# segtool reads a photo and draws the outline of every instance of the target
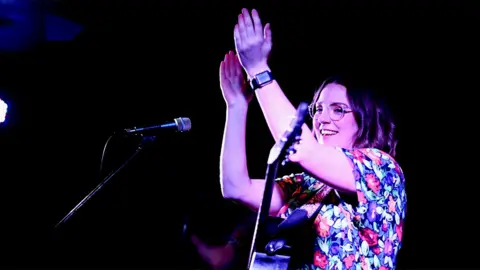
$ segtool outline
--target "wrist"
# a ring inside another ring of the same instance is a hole
[[[263,63],[250,68],[247,69],[249,70],[246,70],[247,75],[249,80],[253,79],[256,75],[264,71],[271,71],[267,63]]]

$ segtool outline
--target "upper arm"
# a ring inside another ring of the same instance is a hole
[[[259,206],[260,206],[263,199],[265,187],[265,179],[251,179],[249,188],[245,189],[245,193],[241,195],[236,199],[250,208],[255,211],[258,211]],[[270,215],[276,215],[283,205],[285,196],[284,192],[278,183],[274,183],[274,187],[272,193],[272,198],[270,208]]]
[[[345,154],[337,148],[329,146],[318,144],[318,142],[304,142],[306,143],[301,143],[296,146],[297,152],[289,156],[292,162],[298,162],[309,174],[320,180],[327,185],[340,191],[345,191],[350,193],[354,193],[356,189],[354,176],[352,172],[352,166]]]
[[[294,174],[286,175],[275,180],[269,214],[272,215],[278,215],[282,208],[291,206],[287,201],[301,201],[309,199],[316,194],[316,192],[324,186],[320,181],[304,173]],[[263,199],[265,184],[265,180],[261,179],[252,179],[249,188],[245,189],[244,194],[237,199],[251,208],[257,211]]]

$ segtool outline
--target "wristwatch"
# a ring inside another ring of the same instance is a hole
[[[252,90],[255,90],[261,88],[266,85],[270,84],[274,79],[270,71],[266,70],[268,71],[264,71],[257,74],[250,80],[250,86]]]

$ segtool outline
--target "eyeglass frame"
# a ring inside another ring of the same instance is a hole
[[[345,114],[354,112],[352,111],[354,110],[348,110],[346,109],[342,106],[338,104],[332,104],[329,106],[327,106],[327,110],[329,110],[328,117],[333,121],[339,121],[345,117]],[[342,109],[342,114],[340,118],[338,119],[333,119],[331,115],[331,108],[332,106],[336,106]],[[316,108],[316,105],[318,104],[310,104],[308,109],[310,117],[313,119],[315,119],[315,115],[316,115],[318,111]]]

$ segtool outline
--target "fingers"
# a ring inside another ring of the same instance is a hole
[[[220,64],[220,77],[223,78],[228,78],[240,75],[242,71],[242,68],[237,55],[232,50],[225,54],[224,59]]]
[[[272,44],[272,35],[270,25],[268,22],[265,26],[264,31],[264,37],[265,41],[269,44]]]
[[[221,80],[225,78],[225,62],[223,61],[220,62],[219,72],[219,76]]]
[[[229,72],[228,70],[230,76],[234,76],[236,74],[236,70],[235,57],[236,57],[233,51],[229,51],[228,56],[228,63],[227,68],[228,66]]]
[[[255,30],[253,22],[248,10],[245,8],[243,8],[241,12],[241,13],[245,27],[246,36],[249,37],[251,37],[255,36]]]
[[[235,53],[234,51],[230,51],[230,67],[231,65],[230,74],[231,76],[235,76],[236,77],[242,75],[242,68],[239,57]]]
[[[249,37],[261,37],[263,33],[262,34],[263,29],[261,21],[258,12],[254,9],[252,10],[251,15],[247,9],[243,8],[238,16],[238,23],[235,27],[234,32],[234,36],[237,46],[241,46],[241,40],[245,41]]]
[[[292,145],[293,146],[289,148],[289,151],[287,155],[288,160],[292,162],[297,162],[301,159],[299,159],[298,151],[301,147],[300,145],[301,141],[299,141],[299,142]]]
[[[246,40],[248,36],[247,33],[247,27],[244,19],[243,14],[239,14],[238,17],[238,26],[239,36],[242,41]]]
[[[255,35],[260,36],[262,36],[263,32],[262,34],[263,27],[262,26],[261,20],[258,13],[254,8],[251,13],[252,13],[253,24],[255,33]]]
[[[221,67],[222,65],[223,78],[227,78],[230,77],[229,62],[229,58],[228,60],[229,54],[227,54],[229,53],[225,54],[224,59],[222,62]]]
[[[238,55],[234,55],[235,73],[235,75],[241,75],[242,73],[242,67],[240,61],[238,57]]]

